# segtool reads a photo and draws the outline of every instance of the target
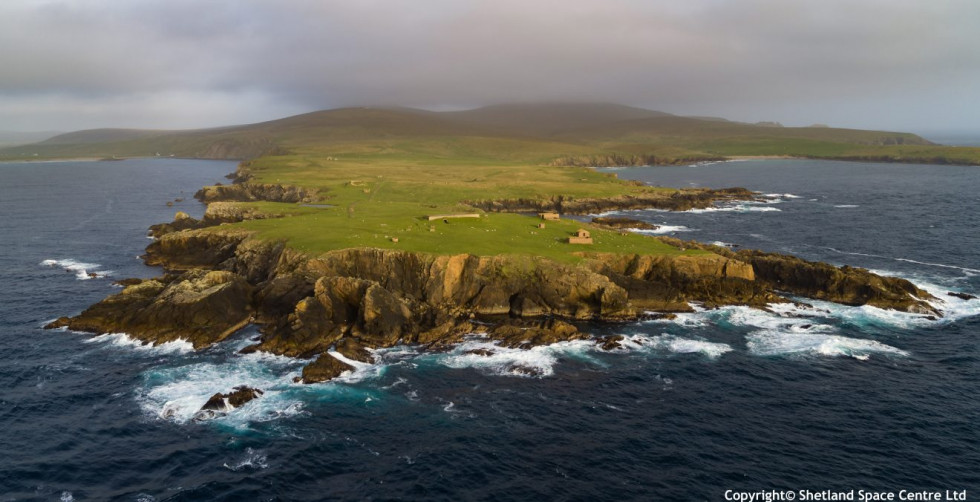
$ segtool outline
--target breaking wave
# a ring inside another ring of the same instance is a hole
[[[112,274],[112,271],[105,271],[95,270],[101,267],[100,264],[81,262],[70,258],[68,259],[47,259],[40,262],[41,266],[62,268],[68,272],[75,273],[76,279],[81,280],[86,280],[94,278],[103,278]]]
[[[153,345],[131,337],[125,333],[109,333],[92,337],[84,341],[84,343],[98,343],[110,346],[127,348],[158,354],[164,354],[187,353],[193,352],[194,348],[191,342],[184,340],[177,340],[160,344]]]
[[[244,385],[262,390],[263,395],[223,415],[217,416],[214,420],[237,428],[246,427],[249,422],[262,422],[295,415],[302,413],[304,402],[303,396],[304,384],[293,382],[294,377],[300,376],[300,368],[307,361],[260,353],[230,357],[226,362],[200,362],[171,367],[157,367],[143,373],[143,381],[136,392],[136,401],[148,418],[169,420],[178,423],[187,423],[195,419],[196,414],[213,394],[230,392],[236,387]]]
[[[851,338],[837,335],[814,333],[791,333],[769,330],[751,332],[746,338],[748,350],[754,354],[762,356],[811,355],[836,357],[843,356],[851,357],[861,360],[867,360],[871,354],[880,354],[900,356],[909,356],[907,352],[874,340]]]
[[[633,232],[638,233],[652,235],[660,235],[678,232],[687,232],[695,230],[682,225],[673,225],[659,224],[657,229],[641,229],[635,228],[627,229]]]

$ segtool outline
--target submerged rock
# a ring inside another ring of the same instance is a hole
[[[602,350],[609,351],[620,348],[622,347],[621,343],[624,338],[624,335],[611,335],[596,339],[596,343]]]
[[[977,298],[976,296],[965,293],[959,292],[952,292],[952,291],[947,293],[949,297],[950,296],[955,297],[964,300],[972,300]]]

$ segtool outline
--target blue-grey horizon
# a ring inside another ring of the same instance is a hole
[[[980,131],[980,56],[979,3],[971,0],[920,1],[914,0],[766,0],[677,2],[662,0],[421,0],[416,2],[313,0],[141,0],[6,0],[0,8],[0,130],[21,131],[125,127],[160,129],[199,128],[263,121],[320,109],[362,105],[457,109],[500,103],[546,101],[601,101],[648,108],[683,115],[709,115],[744,121],[778,121],[788,125],[828,124],[832,126],[922,132]]]

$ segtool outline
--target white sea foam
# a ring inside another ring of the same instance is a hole
[[[86,280],[94,278],[88,274],[93,274],[98,278],[103,278],[112,274],[112,271],[103,271],[95,270],[102,266],[99,264],[82,262],[70,259],[47,259],[42,261],[40,265],[48,267],[59,267],[69,272],[73,272],[78,280]]]
[[[228,469],[235,472],[241,471],[247,469],[252,470],[268,468],[267,455],[261,451],[257,451],[251,448],[246,448],[243,457],[230,463],[224,463],[223,466]]]
[[[159,354],[164,354],[187,353],[192,352],[194,348],[192,343],[182,339],[155,345],[153,345],[131,337],[125,333],[109,333],[92,337],[84,341],[84,343],[101,343],[109,346],[120,347]]]
[[[870,270],[879,275],[905,278],[934,297],[934,300],[926,300],[931,306],[941,312],[943,317],[936,321],[932,321],[920,315],[891,311],[886,311],[877,317],[899,318],[907,324],[924,325],[932,324],[936,322],[943,323],[954,322],[960,319],[980,315],[980,298],[964,299],[949,294],[950,292],[963,293],[978,296],[976,291],[963,292],[949,287],[934,283],[929,279],[916,275],[909,276],[886,270]]]
[[[183,423],[191,421],[210,397],[216,393],[226,393],[243,385],[262,390],[264,395],[213,419],[224,424],[244,428],[249,422],[260,422],[296,415],[302,412],[304,384],[293,382],[293,378],[300,375],[300,366],[309,361],[258,354],[249,354],[232,357],[222,363],[194,363],[174,367],[156,368],[143,373],[144,382],[137,390],[136,400],[149,417]]]
[[[789,193],[771,193],[769,194],[763,194],[763,197],[774,199],[794,199],[801,198],[801,196],[796,195]]]
[[[473,337],[456,346],[450,352],[419,356],[425,358],[432,358],[438,363],[451,368],[474,368],[488,374],[509,376],[532,377],[542,377],[554,375],[554,368],[561,356],[587,358],[586,352],[595,349],[595,342],[587,340],[569,341],[523,349],[502,347],[489,339]]]
[[[671,353],[676,354],[700,354],[713,359],[733,350],[728,344],[712,342],[702,340],[680,337],[673,335],[666,334],[657,336],[639,335],[628,335],[623,338],[620,350],[640,350]]]
[[[633,228],[627,229],[633,232],[651,235],[660,235],[677,232],[685,232],[694,231],[694,230],[682,225],[671,225],[661,224],[655,229],[641,229]]]
[[[772,330],[760,330],[748,334],[746,338],[749,351],[755,355],[766,356],[796,355],[827,356],[833,357],[844,356],[865,360],[872,354],[880,354],[894,356],[908,356],[907,352],[874,340],[852,338],[829,334],[813,333],[789,333]]]
[[[837,208],[855,208],[859,207],[859,205],[853,204],[838,204],[840,205],[835,205],[832,207]]]
[[[386,365],[376,356],[377,363],[373,364],[350,359],[335,351],[331,351],[327,354],[321,355],[320,357],[332,356],[341,361],[355,368],[354,371],[345,372],[333,380],[334,382],[354,383],[369,379],[377,378],[383,375]]]

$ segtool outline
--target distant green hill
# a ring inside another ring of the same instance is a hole
[[[661,112],[613,104],[514,104],[490,106],[467,111],[435,112],[404,108],[347,108],[315,112],[261,123],[211,129],[176,131],[117,129],[99,129],[63,134],[38,143],[0,149],[0,160],[40,158],[166,156],[204,158],[249,159],[272,153],[314,151],[335,154],[399,152],[404,156],[540,164],[608,165],[617,164],[676,163],[741,156],[781,156],[905,162],[980,164],[980,148],[939,146],[911,133],[857,130],[825,127],[775,127],[768,124],[753,125],[714,118],[681,117]]]

